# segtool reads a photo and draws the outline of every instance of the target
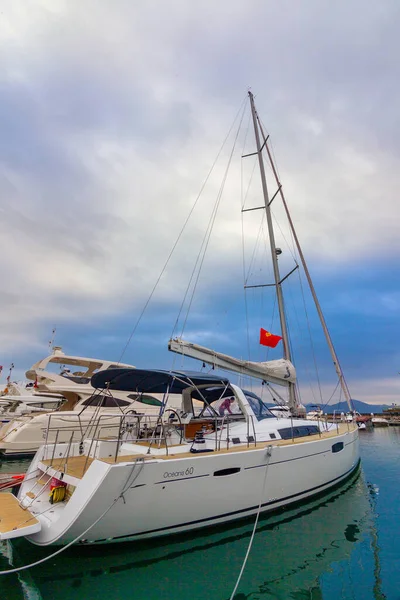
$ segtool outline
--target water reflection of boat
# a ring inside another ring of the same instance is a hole
[[[141,542],[128,545],[74,547],[29,573],[31,578],[24,584],[44,600],[52,599],[60,595],[65,600],[79,598],[94,598],[98,599],[122,597],[130,591],[135,600],[190,598],[228,599],[240,570],[253,528],[253,520],[218,529],[205,530],[189,538],[181,536],[155,542]],[[290,598],[323,598],[318,578],[328,570],[331,564],[348,558],[357,544],[369,530],[372,516],[367,488],[362,477],[353,477],[345,485],[303,506],[260,521],[248,563],[235,599],[252,600],[259,598],[285,599]],[[33,548],[21,539],[13,543],[16,564],[25,564],[47,554],[43,549]],[[3,559],[1,569],[7,567]]]

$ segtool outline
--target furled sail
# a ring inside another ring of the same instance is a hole
[[[169,340],[168,349],[171,351],[200,360],[211,365],[216,368],[225,369],[280,385],[286,386],[290,383],[294,383],[296,379],[296,372],[292,363],[288,360],[282,359],[264,362],[256,362],[237,359],[230,356],[178,338]]]

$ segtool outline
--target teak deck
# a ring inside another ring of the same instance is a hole
[[[0,533],[3,534],[7,532],[12,531],[18,528],[27,527],[39,522],[35,517],[31,515],[28,511],[21,508],[16,497],[10,493],[0,493]]]
[[[119,455],[116,461],[114,457],[108,458],[101,458],[97,460],[111,464],[133,461],[137,459],[151,460],[158,459],[166,460],[191,457],[203,457],[217,454],[240,452],[257,449],[261,449],[268,446],[282,446],[315,441],[319,439],[333,438],[338,435],[343,434],[351,430],[354,426],[343,423],[338,425],[339,433],[337,429],[319,434],[301,437],[293,439],[264,441],[256,446],[253,443],[230,446],[227,450],[226,448],[205,454],[194,454],[189,452],[173,454],[174,445],[167,447],[172,451],[167,455],[145,455],[141,454],[123,455]],[[76,478],[81,479],[94,460],[93,458],[82,455],[67,458],[69,459],[61,458],[49,459],[40,461],[46,466],[50,466],[54,469]],[[139,445],[146,446],[151,444],[141,441]]]
[[[41,463],[47,466],[50,466],[54,469],[76,478],[81,479],[92,463],[96,459],[82,455],[80,456],[70,457],[66,460],[65,458],[59,458],[42,460]],[[97,460],[111,464],[133,461],[137,458],[153,459],[156,457],[149,455],[145,456],[141,454],[132,454],[134,455],[118,456],[116,461],[114,457],[110,458],[101,458]]]

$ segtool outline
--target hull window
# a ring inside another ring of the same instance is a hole
[[[332,453],[336,453],[342,451],[344,447],[344,443],[342,442],[337,442],[339,443],[335,443],[332,447]]]
[[[216,471],[213,475],[217,477],[222,476],[230,475],[238,473],[241,469],[238,467],[234,468],[228,468]]]

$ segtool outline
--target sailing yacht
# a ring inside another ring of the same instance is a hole
[[[7,511],[8,519],[0,524],[0,539],[23,537],[37,545],[102,544],[150,538],[184,532],[286,508],[296,503],[305,501],[342,483],[356,471],[360,463],[358,428],[354,422],[332,424],[321,420],[311,421],[301,417],[302,408],[296,394],[296,372],[291,357],[269,200],[262,152],[270,152],[255,108],[253,95],[249,92],[250,102],[267,219],[282,332],[283,357],[277,361],[257,362],[240,360],[176,338],[169,341],[169,349],[225,370],[280,386],[288,392],[291,415],[287,418],[274,416],[259,396],[223,376],[175,370],[109,368],[93,375],[90,384],[104,394],[134,394],[138,400],[158,394],[163,400],[158,415],[127,412],[119,415],[113,432],[104,433],[109,415],[105,412],[93,419],[90,433],[65,442],[49,440],[54,415],[49,415],[44,443],[34,457],[17,498],[9,494],[0,494],[0,512]],[[317,308],[342,388],[350,403],[350,396],[318,303]],[[171,404],[170,398],[179,399],[179,406]],[[234,404],[238,410],[227,409]]]
[[[113,436],[104,439],[101,434],[109,415],[103,414],[98,418],[92,437],[69,443],[45,444],[39,449],[29,467],[17,499],[9,493],[0,496],[0,512],[7,512],[9,518],[0,524],[0,540],[24,536],[35,544],[42,545],[78,543],[113,543],[178,533],[254,515],[261,511],[273,511],[307,499],[345,481],[359,466],[358,427],[352,423],[333,424],[296,419],[276,419],[256,394],[243,390],[225,378],[204,374],[134,369],[117,369],[93,376],[91,384],[119,392],[123,390],[145,395],[155,393],[181,395],[181,409],[167,408],[159,418],[133,414],[121,415]],[[227,398],[234,398],[240,410],[238,414],[221,417],[213,406]],[[200,402],[204,405],[200,411],[194,407]],[[50,430],[53,415],[48,416]]]

